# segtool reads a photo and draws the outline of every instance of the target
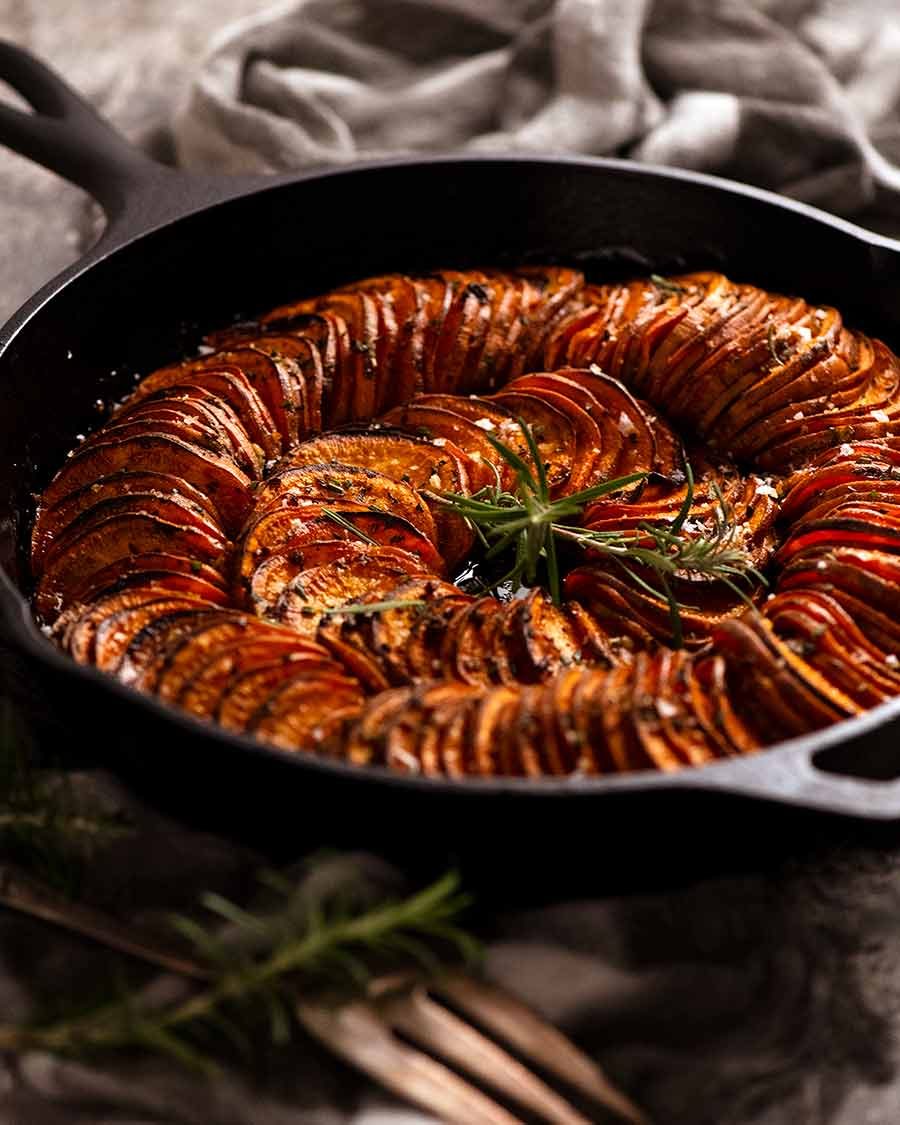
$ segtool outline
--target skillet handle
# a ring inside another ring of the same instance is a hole
[[[870,820],[900,821],[900,741],[897,722],[880,722],[876,711],[888,707],[896,711],[896,700],[851,721],[857,730],[849,737],[841,730],[842,724],[798,739],[773,753],[761,753],[730,760],[719,776],[715,776],[716,766],[693,772],[695,781],[700,781],[703,786],[796,805],[816,810]]]
[[[112,225],[129,210],[147,211],[146,201],[166,197],[165,182],[184,178],[182,174],[155,161],[130,144],[55,72],[24,49],[7,41],[0,40],[0,77],[32,106],[33,114],[0,102],[0,142],[85,189],[99,202]],[[134,208],[139,198],[146,202]]]

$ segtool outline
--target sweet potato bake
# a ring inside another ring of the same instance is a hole
[[[433,775],[570,775],[700,765],[832,724],[900,693],[900,364],[887,346],[845,326],[838,312],[709,273],[593,285],[574,269],[556,267],[380,276],[284,306],[209,338],[202,354],[148,374],[102,426],[76,447],[42,495],[31,540],[35,611],[54,639],[72,657],[212,723],[281,748]]]

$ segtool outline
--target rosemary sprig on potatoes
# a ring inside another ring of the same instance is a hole
[[[756,570],[746,549],[739,543],[727,504],[720,492],[711,535],[691,537],[684,533],[694,499],[694,479],[689,463],[685,461],[686,495],[676,518],[667,524],[640,523],[634,530],[588,530],[575,523],[590,502],[645,480],[648,474],[641,471],[612,479],[566,496],[551,497],[546,471],[531,430],[522,419],[517,419],[530,454],[532,465],[491,434],[485,435],[502,459],[513,468],[517,476],[514,491],[503,490],[498,482],[469,495],[442,493],[435,497],[443,506],[466,519],[484,547],[486,561],[513,553],[511,566],[491,587],[537,584],[542,571],[553,603],[559,605],[562,599],[558,546],[565,542],[613,560],[635,584],[668,602],[672,625],[672,643],[675,648],[682,646],[681,604],[674,594],[671,579],[701,576],[722,581],[742,597],[747,598],[738,583],[755,579],[765,585],[765,578]],[[641,571],[651,571],[658,585],[654,586]]]

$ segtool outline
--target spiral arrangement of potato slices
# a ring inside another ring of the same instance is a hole
[[[431,775],[569,775],[702,765],[836,722],[900,693],[900,365],[886,345],[845,327],[838,312],[707,273],[593,286],[577,270],[555,267],[380,276],[288,305],[210,337],[202,355],[149,373],[103,426],[75,448],[41,497],[31,541],[36,613],[69,655],[203,719],[278,747]],[[672,524],[686,498],[685,456],[696,479],[683,534],[703,536],[724,501],[738,542],[771,584],[745,600],[717,578],[676,578],[686,646],[672,650],[669,603],[587,551],[565,575],[561,606],[536,587],[510,599],[469,594],[452,582],[474,550],[473,528],[435,498],[516,481],[488,434],[531,459],[518,419],[530,426],[554,498],[637,472],[644,481],[593,501],[582,512],[584,528],[603,531]]]

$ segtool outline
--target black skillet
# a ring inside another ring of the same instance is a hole
[[[36,493],[47,483],[76,437],[99,422],[96,401],[115,399],[143,372],[186,353],[204,330],[282,301],[361,276],[400,269],[552,261],[579,265],[593,277],[720,267],[734,277],[839,306],[848,322],[900,345],[900,245],[808,207],[749,187],[694,174],[601,159],[467,156],[399,160],[299,175],[235,179],[189,176],[157,164],[128,145],[49,69],[15,46],[0,43],[0,77],[28,100],[34,115],[0,105],[0,141],[84,187],[100,202],[110,221],[91,251],[38,292],[0,331],[0,635],[34,704],[34,716],[62,718],[64,736],[142,781],[160,799],[200,824],[213,824],[280,850],[321,842],[400,850],[408,861],[458,854],[511,882],[545,881],[545,873],[617,871],[681,856],[690,837],[697,852],[718,851],[727,836],[762,841],[787,822],[796,835],[805,809],[885,821],[900,817],[900,699],[818,734],[784,743],[758,755],[687,772],[559,781],[434,781],[353,769],[303,755],[282,754],[192,720],[61,656],[31,622],[24,551]]]

